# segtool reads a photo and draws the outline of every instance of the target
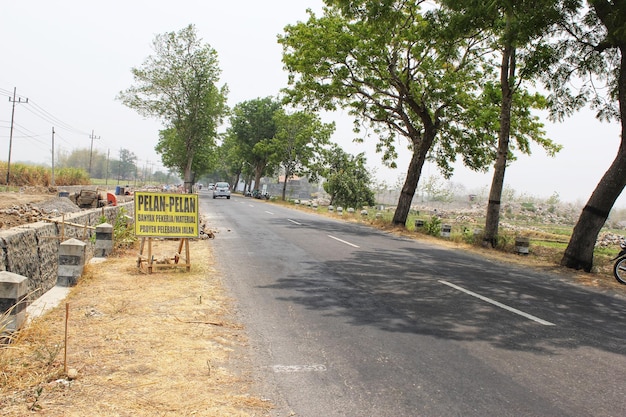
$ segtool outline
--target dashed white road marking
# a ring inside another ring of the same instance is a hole
[[[302,223],[296,221],[291,219],[288,219],[286,220],[297,225],[302,225]]]
[[[463,292],[467,294],[482,300],[496,306],[524,317],[546,326],[554,326],[555,324],[539,318],[530,314],[524,312],[496,301],[489,298],[468,290],[444,280],[439,280],[439,282],[443,284]]]
[[[346,241],[339,238],[335,237],[331,235],[326,235],[330,238],[345,244],[356,248],[359,248],[359,246]]]
[[[265,213],[272,215],[275,213],[269,211],[265,211]]]
[[[309,365],[275,365],[271,367],[275,373],[286,373],[307,372],[323,372],[327,370],[326,366],[322,364],[313,364]]]

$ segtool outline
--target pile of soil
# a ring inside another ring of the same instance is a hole
[[[60,216],[63,214],[80,211],[80,208],[67,197],[58,197],[57,189],[42,187],[24,187],[18,192],[2,192],[0,200],[0,229],[7,229],[25,224],[41,221],[44,218],[48,218]]]

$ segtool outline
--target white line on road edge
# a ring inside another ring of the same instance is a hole
[[[288,221],[293,223],[297,225],[301,225],[303,224],[291,219],[287,219]]]
[[[347,245],[357,248],[359,248],[360,247],[356,245],[346,241],[338,238],[331,235],[326,235],[332,239],[336,240]]]
[[[439,282],[446,285],[451,287],[489,303],[514,313],[522,316],[546,326],[554,326],[555,324],[544,320],[537,317],[516,309],[481,295],[465,289],[449,282],[443,280],[439,280]]]
[[[315,364],[311,365],[275,365],[271,367],[275,373],[285,373],[306,372],[322,372],[327,370],[326,366],[321,364]]]

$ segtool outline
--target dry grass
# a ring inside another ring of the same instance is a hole
[[[67,357],[67,374],[64,365],[64,332],[66,308],[65,303],[37,319],[18,334],[14,343],[0,348],[0,416],[46,415],[54,416],[243,416],[268,414],[271,404],[250,394],[252,377],[245,372],[250,368],[241,348],[246,346],[246,339],[241,325],[234,321],[229,307],[231,302],[224,293],[219,279],[213,271],[211,250],[207,241],[191,241],[190,245],[192,270],[161,268],[149,276],[136,270],[136,251],[132,251],[98,264],[88,266],[79,283],[65,300],[69,306]],[[165,241],[155,244],[154,250],[170,251],[178,242]]]

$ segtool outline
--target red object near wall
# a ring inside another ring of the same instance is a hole
[[[109,205],[116,206],[117,204],[116,196],[115,195],[111,193],[107,193],[107,204]]]

